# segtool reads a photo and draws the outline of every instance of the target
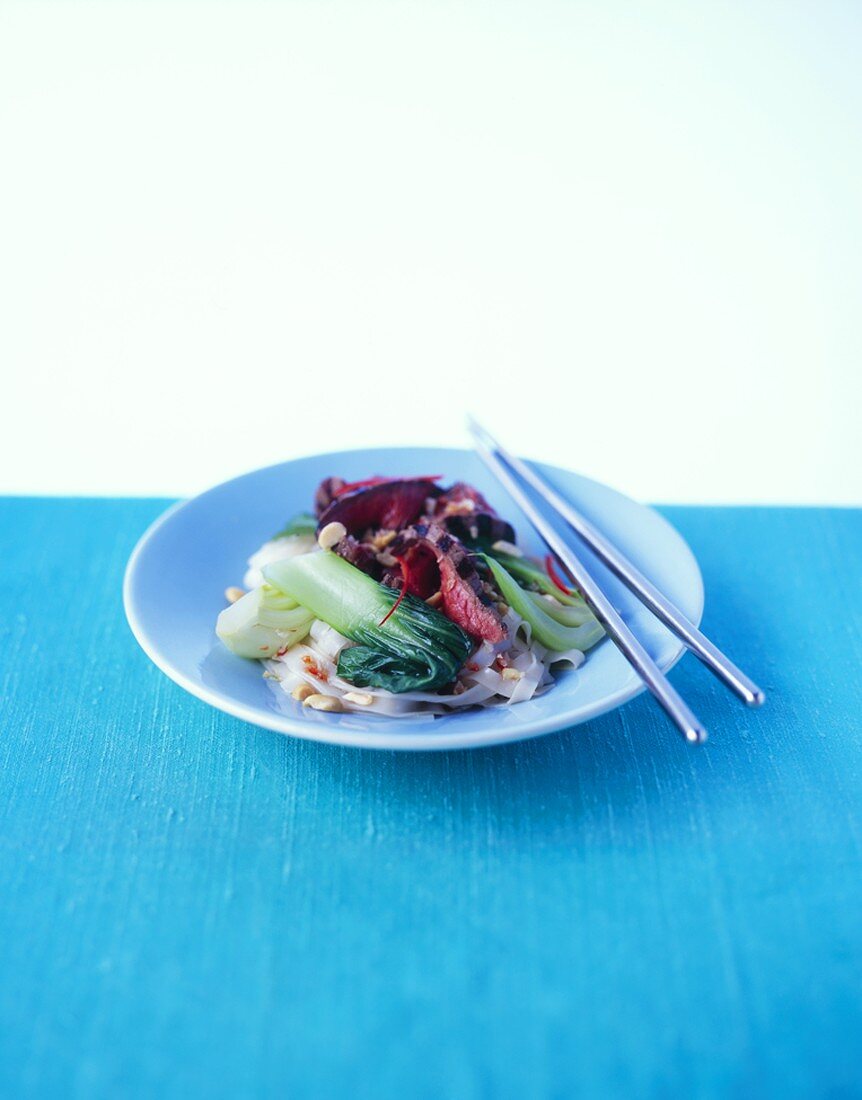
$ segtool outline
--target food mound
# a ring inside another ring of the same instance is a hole
[[[514,529],[474,487],[460,480],[444,489],[436,476],[398,477],[373,476],[357,482],[327,477],[314,492],[314,514],[299,514],[250,558],[243,589],[227,589],[230,605],[218,616],[217,635],[235,654],[264,662],[265,676],[307,708],[330,711],[361,711],[396,716],[422,711],[440,715],[464,707],[514,704],[532,698],[553,686],[555,671],[565,663],[577,668],[604,632],[579,594],[565,582],[549,557],[543,564],[521,552]]]

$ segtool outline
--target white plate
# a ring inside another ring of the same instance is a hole
[[[124,588],[126,615],[137,640],[156,665],[183,688],[211,705],[258,726],[309,739],[367,748],[423,750],[477,747],[517,740],[570,727],[613,709],[644,690],[642,683],[608,639],[589,652],[581,669],[561,673],[554,688],[541,697],[513,706],[470,711],[436,718],[422,715],[396,719],[351,713],[331,714],[304,709],[262,676],[261,664],[234,657],[218,643],[213,630],[227,586],[241,583],[247,558],[294,513],[311,510],[314,489],[325,476],[336,475],[353,481],[372,475],[442,475],[443,483],[463,479],[477,486],[504,517],[515,524],[521,546],[541,554],[541,546],[526,520],[471,451],[399,448],[342,452],[287,462],[233,479],[167,511],[142,537],[127,566]],[[636,503],[606,486],[554,467],[540,466],[541,472],[624,550],[694,623],[700,623],[704,598],[701,574],[692,553],[675,529],[654,510]],[[684,647],[604,568],[584,554],[628,623],[663,670],[680,658]]]

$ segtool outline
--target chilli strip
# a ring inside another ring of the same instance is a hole
[[[398,559],[402,572],[401,589],[397,599],[378,625],[383,626],[396,610],[399,606],[407,593],[409,585],[409,573],[407,564],[405,559]]]
[[[553,584],[564,594],[568,596],[574,595],[574,589],[566,586],[560,577],[557,571],[556,564],[552,555],[548,554],[545,558],[546,571]]]

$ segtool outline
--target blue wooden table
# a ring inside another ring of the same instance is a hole
[[[121,609],[121,574],[133,543],[166,501],[9,500],[0,503],[0,685],[2,689],[0,839],[0,1095],[12,1097],[286,1097],[860,1096],[862,925],[860,800],[862,777],[862,512],[831,510],[667,508],[702,563],[707,591],[706,627],[771,693],[764,711],[745,711],[688,657],[672,676],[713,732],[704,749],[687,748],[646,698],[581,728],[510,747],[441,755],[377,754],[298,741],[247,726],[185,695],[152,667],[131,638]]]

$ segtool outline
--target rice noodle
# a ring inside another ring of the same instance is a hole
[[[315,619],[305,640],[266,662],[267,675],[277,689],[289,695],[302,682],[313,686],[316,692],[337,697],[346,711],[373,713],[393,717],[422,713],[440,715],[470,707],[514,705],[542,694],[553,685],[552,668],[566,663],[577,669],[584,660],[584,654],[577,650],[557,654],[530,640],[530,625],[511,610],[503,617],[508,629],[508,641],[496,647],[484,642],[470,658],[457,678],[454,691],[449,693],[412,691],[396,694],[380,689],[359,688],[336,675],[338,656],[343,649],[354,644],[322,621]],[[358,704],[346,696],[357,691],[372,701],[367,704]],[[520,678],[504,677],[499,664],[521,673]]]

